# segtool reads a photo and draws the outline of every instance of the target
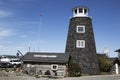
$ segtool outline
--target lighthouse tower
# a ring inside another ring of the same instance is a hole
[[[70,20],[68,35],[67,40],[66,49],[65,53],[71,55],[71,59],[77,62],[82,68],[82,73],[85,74],[99,74],[99,69],[97,56],[96,52],[96,48],[95,43],[93,29],[92,24],[92,20],[88,15],[89,9],[86,7],[82,6],[78,6],[78,7],[73,8],[73,16]]]

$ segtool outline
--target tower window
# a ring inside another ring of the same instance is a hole
[[[85,33],[85,26],[77,26],[77,33]]]
[[[86,14],[87,13],[87,9],[84,9],[84,13]]]
[[[77,14],[77,9],[75,9],[75,14]]]
[[[77,40],[76,43],[76,47],[79,48],[85,48],[85,40]]]
[[[80,8],[79,9],[79,13],[80,13],[84,12],[82,10],[84,9]]]

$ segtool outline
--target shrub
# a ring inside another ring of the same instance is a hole
[[[77,63],[74,61],[70,60],[69,64],[68,65],[68,76],[71,77],[76,77],[81,76],[81,66]]]
[[[48,69],[45,73],[45,75],[51,75],[50,71]]]
[[[100,56],[99,54],[98,58],[99,64],[100,72],[110,72],[111,66],[112,68],[112,63],[110,61],[104,54],[104,56]]]

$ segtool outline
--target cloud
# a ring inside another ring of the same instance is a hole
[[[6,37],[14,35],[13,34],[12,30],[8,30],[10,29],[6,30],[0,30],[0,37]]]
[[[0,49],[3,49],[5,47],[2,45],[0,45]]]
[[[24,38],[28,37],[26,36],[28,35],[22,35],[19,37]]]
[[[7,51],[7,47],[6,47],[2,45],[0,45],[0,53],[2,54],[6,52]]]
[[[11,12],[3,10],[0,10],[0,18],[2,18],[11,17],[13,14]]]

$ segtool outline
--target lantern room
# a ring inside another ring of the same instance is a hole
[[[73,17],[88,17],[88,13],[89,9],[87,7],[79,6],[74,8],[73,9]]]

